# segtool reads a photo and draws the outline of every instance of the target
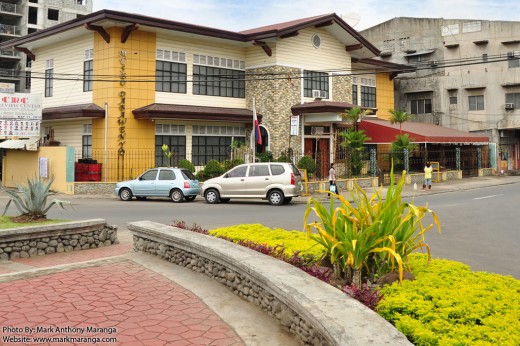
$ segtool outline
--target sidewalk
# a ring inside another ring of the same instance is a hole
[[[432,189],[422,190],[422,185],[417,184],[417,189],[415,190],[413,184],[407,185],[404,186],[402,196],[405,197],[421,196],[431,194],[445,193],[473,189],[483,188],[493,186],[520,183],[520,176],[487,176],[483,177],[477,177],[465,178],[457,180],[450,180],[439,182],[432,182]],[[298,202],[305,203],[309,197],[313,197],[319,200],[327,199],[326,193],[307,196],[298,197]],[[363,188],[369,197],[370,195],[381,187],[376,188]],[[340,191],[341,195],[346,198],[350,198],[350,191]],[[386,196],[386,192],[389,186],[383,186],[383,196]]]

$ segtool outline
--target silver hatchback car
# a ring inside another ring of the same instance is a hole
[[[168,197],[174,202],[181,202],[182,200],[193,201],[201,191],[200,185],[198,181],[191,171],[181,168],[165,168],[159,167],[147,171],[140,175],[137,179],[127,181],[117,182],[115,190],[115,194],[119,196],[122,201],[130,201],[134,196],[138,199],[143,199],[147,197]]]
[[[243,164],[233,168],[221,176],[205,181],[202,186],[202,193],[207,203],[227,202],[232,198],[256,198],[267,199],[271,205],[279,205],[289,203],[293,197],[299,196],[302,190],[301,174],[295,165],[291,163],[272,162],[260,163]]]

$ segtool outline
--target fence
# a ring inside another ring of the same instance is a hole
[[[490,168],[490,155],[488,147],[469,147],[441,147],[425,150],[394,152],[367,148],[361,151],[353,152],[343,148],[336,151],[331,161],[328,155],[310,154],[305,155],[301,152],[289,149],[278,152],[256,153],[255,160],[262,162],[277,161],[292,162],[309,173],[309,180],[327,180],[330,162],[335,162],[336,175],[337,179],[379,177],[381,183],[388,183],[385,177],[390,171],[393,161],[395,173],[405,170],[410,173],[422,173],[426,161],[439,162],[440,171],[455,170],[462,171],[463,176],[477,176],[479,168]],[[178,152],[172,147],[173,156],[168,160],[160,150],[126,150],[124,156],[119,155],[116,150],[102,151],[92,151],[92,159],[85,163],[102,163],[102,181],[116,181],[134,179],[147,169],[159,166],[178,166],[181,160],[192,158],[192,152],[186,151]],[[230,148],[226,152],[220,151],[216,157],[209,149],[204,161],[205,164],[210,160],[216,160],[229,167],[241,162],[251,162],[253,158],[252,151],[248,148]],[[303,156],[308,156],[307,165],[301,166]],[[197,171],[203,169],[202,165],[195,167]],[[76,157],[77,161],[82,162],[81,157]]]

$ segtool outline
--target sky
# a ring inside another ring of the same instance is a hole
[[[93,11],[107,9],[139,14],[193,24],[232,31],[240,31],[302,18],[331,13],[337,14],[359,31],[381,23],[396,17],[418,17],[456,19],[471,19],[520,21],[520,1],[516,0],[349,0],[210,0],[100,0],[93,0]]]

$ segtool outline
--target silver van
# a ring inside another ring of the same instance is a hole
[[[271,205],[280,205],[289,203],[293,197],[300,196],[302,189],[302,185],[301,174],[295,165],[291,163],[273,162],[243,164],[233,168],[221,176],[205,181],[202,186],[202,193],[207,203],[227,202],[232,198],[256,198],[267,199]]]

